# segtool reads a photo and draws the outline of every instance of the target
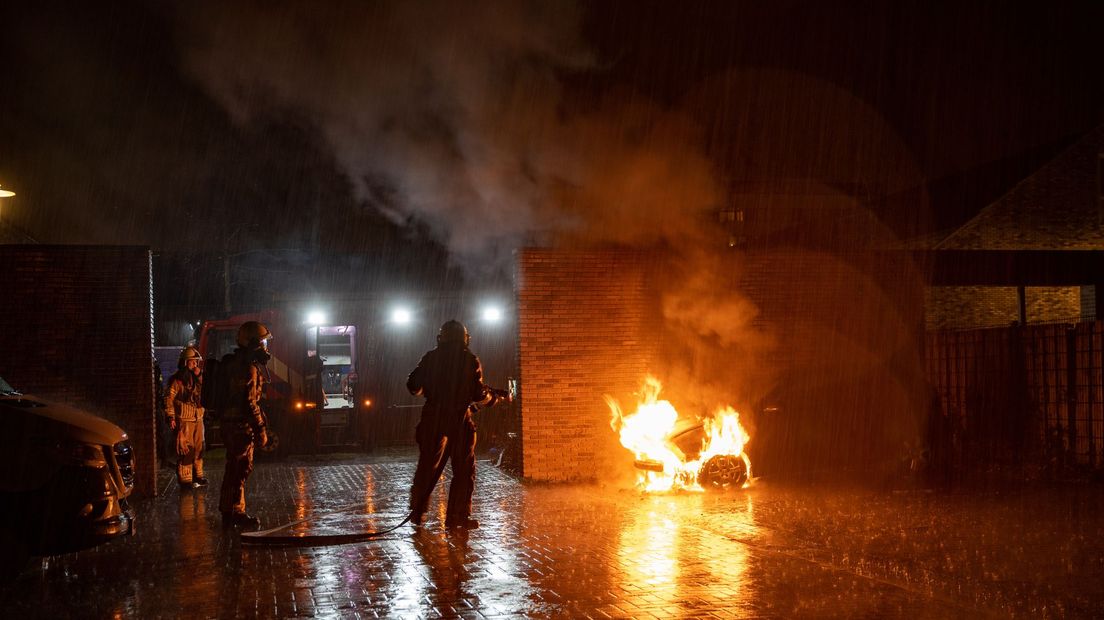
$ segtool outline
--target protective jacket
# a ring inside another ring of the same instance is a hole
[[[446,425],[457,425],[470,417],[470,405],[485,406],[493,405],[500,397],[483,383],[483,374],[480,360],[464,345],[457,343],[443,343],[423,356],[418,365],[408,376],[407,388],[414,396],[423,396],[427,399],[422,410],[422,420],[433,418]]]
[[[170,379],[164,393],[164,408],[166,416],[169,420],[175,419],[193,421],[203,418],[204,410],[201,402],[202,388],[202,377],[195,374],[185,368],[181,368]]]
[[[223,424],[245,424],[254,431],[258,431],[266,426],[266,418],[260,404],[264,394],[265,377],[259,364],[252,357],[250,351],[239,348],[231,355],[225,357],[222,361],[220,371],[225,373],[225,393],[220,401],[226,403],[223,415]]]

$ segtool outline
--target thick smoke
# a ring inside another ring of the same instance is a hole
[[[200,83],[242,123],[289,111],[310,119],[324,135],[363,200],[401,224],[415,222],[427,226],[458,263],[473,271],[504,268],[514,248],[535,244],[662,246],[674,250],[676,274],[665,285],[664,313],[684,345],[737,348],[742,359],[762,346],[749,338],[748,322],[756,310],[715,274],[728,274],[703,247],[721,247],[711,215],[723,201],[712,164],[703,153],[700,129],[681,111],[617,90],[595,97],[564,86],[564,74],[601,74],[604,70],[582,41],[577,7],[566,3],[484,1],[475,3],[417,2],[326,4],[287,1],[275,9],[267,4],[218,3],[195,10],[181,35],[185,64]]]
[[[336,3],[215,3],[201,8],[190,4],[181,37],[186,68],[243,124],[271,114],[294,113],[310,119],[325,136],[362,199],[400,223],[424,223],[460,265],[500,266],[511,250],[523,244],[548,243],[566,238],[586,242],[650,243],[694,234],[699,213],[717,204],[717,192],[707,160],[699,153],[694,130],[678,113],[648,103],[613,97],[581,103],[563,87],[560,75],[597,70],[596,61],[580,39],[580,14],[568,3],[488,1],[471,3],[433,2]]]

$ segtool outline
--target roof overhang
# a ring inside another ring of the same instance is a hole
[[[1075,286],[1104,284],[1104,250],[931,250],[912,252],[915,262],[927,275],[928,284],[934,286]]]

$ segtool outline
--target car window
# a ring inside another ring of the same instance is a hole
[[[16,390],[10,385],[0,376],[0,394],[7,394],[16,393]]]

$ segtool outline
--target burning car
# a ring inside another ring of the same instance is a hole
[[[640,401],[632,414],[625,414],[618,401],[607,395],[606,399],[612,413],[611,426],[619,435],[621,444],[634,453],[639,486],[647,491],[689,490],[694,491],[744,488],[751,481],[751,463],[743,448],[751,438],[739,421],[739,414],[730,407],[721,408],[711,416],[700,420],[684,420],[669,401],[658,399],[662,386],[658,379],[650,376],[645,379]]]
[[[134,514],[127,501],[135,482],[133,455],[127,434],[115,424],[79,409],[24,395],[0,378],[0,412],[4,425],[4,433],[0,435],[0,452],[6,460],[5,475],[0,476],[0,548],[0,579],[15,578],[31,555],[51,555],[71,552],[90,547],[134,531]]]

